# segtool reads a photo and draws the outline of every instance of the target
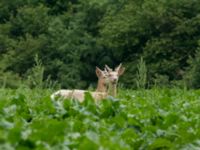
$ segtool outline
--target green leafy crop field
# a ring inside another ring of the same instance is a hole
[[[64,100],[51,101],[50,98],[52,91],[35,89],[36,90],[24,89],[11,90],[7,89],[0,89],[0,149],[5,150],[26,150],[30,149],[45,150],[70,150],[68,149],[93,150],[97,149],[102,150],[138,150],[165,149],[198,150],[200,146],[200,90],[190,91],[175,89],[162,89],[140,90],[136,91],[132,90],[120,90],[118,100],[111,97],[95,105],[89,93],[82,104],[76,101]]]

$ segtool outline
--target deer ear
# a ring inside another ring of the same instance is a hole
[[[122,67],[122,63],[120,63],[118,67],[115,68],[115,71],[118,72],[118,76],[120,76],[124,73],[125,69],[126,68]]]
[[[96,73],[97,77],[100,77],[102,74],[101,68],[100,70],[97,66],[96,68]]]
[[[118,71],[118,76],[120,76],[124,73],[125,69],[125,67],[120,67]]]
[[[113,71],[112,70],[108,65],[105,65],[105,69],[109,72]]]
[[[122,65],[121,62],[115,69],[115,71],[117,71],[118,72]]]

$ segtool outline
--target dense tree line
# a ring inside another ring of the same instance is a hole
[[[141,57],[146,61],[148,86],[153,86],[155,82],[159,85],[165,84],[172,84],[179,85],[185,83],[190,87],[196,88],[200,87],[200,23],[200,1],[194,0],[100,0],[83,0],[0,0],[0,83],[3,84],[4,77],[7,77],[8,85],[22,79],[26,79],[31,70],[34,65],[34,58],[37,54],[44,66],[44,75],[46,79],[50,75],[52,80],[57,80],[65,88],[87,88],[91,83],[95,83],[97,79],[95,73],[95,66],[103,67],[105,63],[113,67],[117,65],[121,62],[127,67],[126,72],[122,78],[122,82],[125,87],[130,87],[134,88],[136,86],[137,64]]]

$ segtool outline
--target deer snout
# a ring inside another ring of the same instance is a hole
[[[118,79],[117,78],[113,78],[112,82],[115,83],[117,83]]]

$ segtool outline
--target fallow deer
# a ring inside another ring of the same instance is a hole
[[[105,65],[105,69],[107,70],[108,74],[109,86],[108,91],[108,95],[110,95],[114,97],[118,96],[117,95],[117,85],[119,77],[120,76],[124,73],[125,69],[124,66],[123,68],[121,63],[119,66],[114,69],[116,70],[111,69],[109,66]]]
[[[107,97],[107,87],[108,83],[107,76],[107,71],[105,70],[103,71],[97,67],[96,68],[96,74],[98,78],[98,81],[97,88],[95,92],[89,92],[93,98],[97,101],[100,100],[101,100]],[[55,100],[55,97],[59,96],[65,99],[75,99],[81,102],[85,101],[84,100],[85,94],[85,92],[88,92],[88,91],[76,89],[72,90],[62,89],[60,90],[59,90],[52,94],[51,97],[52,100]]]

